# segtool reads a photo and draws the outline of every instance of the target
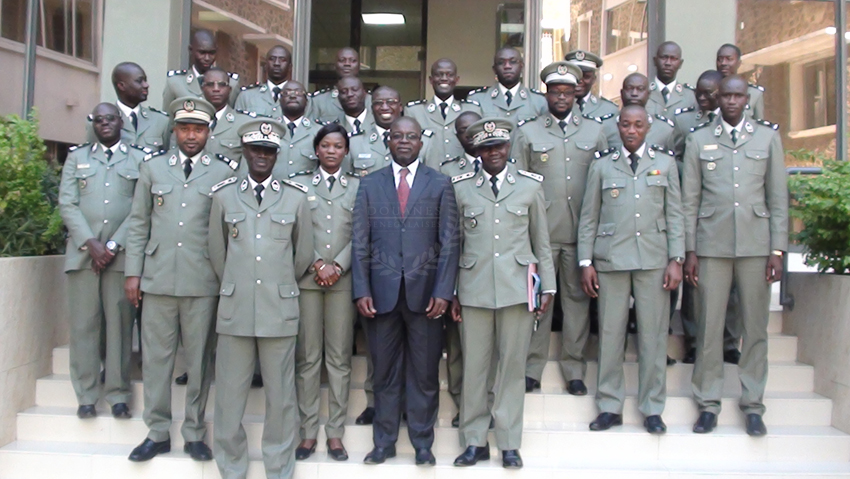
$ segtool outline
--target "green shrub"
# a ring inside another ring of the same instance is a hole
[[[792,200],[791,215],[802,222],[802,230],[792,237],[806,247],[805,263],[810,266],[816,266],[820,272],[826,272],[831,269],[837,274],[847,274],[850,270],[850,162],[823,161],[823,174],[816,176],[792,176],[788,182]]]
[[[64,236],[62,221],[58,210],[57,201],[59,180],[58,167],[49,163],[45,156],[46,148],[38,133],[38,122],[36,118],[26,120],[14,115],[0,118],[0,257],[55,254],[62,252]]]

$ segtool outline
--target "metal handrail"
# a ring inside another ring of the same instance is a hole
[[[783,273],[780,282],[780,305],[786,307],[790,310],[794,310],[795,302],[794,296],[787,292],[788,272],[788,255],[787,252],[783,257]],[[788,175],[819,175],[823,173],[822,167],[787,167],[786,171]]]

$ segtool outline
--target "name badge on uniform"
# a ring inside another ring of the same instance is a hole
[[[716,163],[714,162],[708,162],[706,165],[707,170],[712,171],[714,171],[716,168]]]
[[[719,149],[717,144],[708,144],[703,146],[703,150],[706,151],[711,151]]]
[[[79,169],[86,169],[90,168],[90,164],[88,163],[79,163],[81,164],[77,164],[76,168]]]
[[[619,197],[620,193],[618,189],[612,189],[610,194],[612,198],[616,198]]]

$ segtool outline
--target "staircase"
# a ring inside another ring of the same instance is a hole
[[[736,406],[740,390],[736,367],[726,364],[723,409],[714,433],[699,436],[690,430],[698,414],[690,388],[691,365],[677,364],[668,368],[668,400],[663,417],[669,428],[663,437],[646,434],[636,405],[637,381],[636,355],[630,338],[626,359],[627,399],[623,426],[604,432],[589,432],[588,425],[597,413],[593,397],[597,376],[596,363],[589,364],[587,384],[591,390],[587,397],[568,396],[556,362],[548,362],[542,380],[542,391],[526,395],[525,426],[521,451],[526,466],[520,471],[505,471],[494,447],[492,461],[463,469],[450,465],[460,450],[457,431],[449,425],[456,410],[445,388],[445,368],[441,366],[443,390],[434,450],[438,462],[436,468],[419,468],[413,465],[413,450],[403,430],[398,446],[400,456],[380,466],[363,466],[362,459],[371,448],[371,426],[355,426],[354,419],[365,406],[364,382],[366,367],[365,357],[354,357],[349,419],[344,440],[351,459],[340,464],[327,458],[323,433],[319,437],[318,451],[310,460],[297,463],[296,478],[453,478],[540,477],[542,473],[574,478],[832,478],[850,478],[850,436],[831,426],[832,400],[814,393],[814,368],[797,362],[797,338],[781,334],[782,314],[780,307],[771,307],[769,351],[770,371],[766,396],[768,436],[750,439],[743,429],[743,416]],[[172,452],[143,464],[130,463],[126,456],[148,433],[142,419],[142,383],[133,382],[132,420],[113,420],[105,403],[98,404],[99,418],[83,421],[76,418],[76,400],[69,377],[69,356],[67,346],[53,350],[53,374],[37,380],[36,405],[17,415],[17,440],[0,449],[0,479],[27,479],[40,478],[83,479],[106,478],[204,479],[220,477],[214,462],[196,463],[182,452],[181,426],[185,387],[173,386]],[[260,449],[264,400],[261,390],[251,390],[245,421],[251,457],[250,478],[264,478]],[[682,357],[682,336],[672,335],[667,349],[673,357]],[[551,359],[559,355],[559,333],[552,333]],[[206,417],[211,421],[215,394],[212,390]],[[322,391],[322,415],[327,415],[327,390]]]

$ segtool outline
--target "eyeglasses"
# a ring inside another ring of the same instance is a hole
[[[203,83],[203,87],[211,88],[216,87],[221,88],[225,88],[229,86],[229,84],[230,83],[221,81],[217,82],[209,82],[209,81]]]
[[[388,99],[386,100],[373,100],[372,104],[380,107],[385,106],[394,106],[400,103],[399,100],[393,99]]]
[[[548,96],[551,96],[555,98],[562,98],[566,99],[574,95],[574,92],[563,92],[549,91],[545,94]]]
[[[281,94],[285,97],[294,97],[298,98],[306,96],[306,92],[299,90],[284,90]]]
[[[409,141],[415,141],[420,140],[421,134],[417,133],[409,133],[405,134],[403,133],[398,132],[390,134],[390,141],[400,141],[406,139]]]
[[[113,122],[117,120],[118,117],[115,115],[109,114],[107,115],[100,115],[92,117],[93,124],[94,123]]]

